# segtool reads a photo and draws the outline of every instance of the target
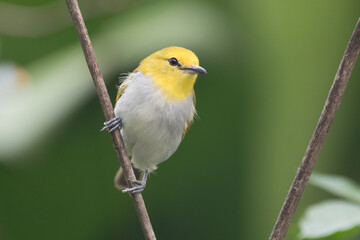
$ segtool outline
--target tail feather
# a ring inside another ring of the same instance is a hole
[[[127,184],[127,182],[125,176],[121,167],[120,168],[117,173],[114,180],[115,187],[120,190],[122,190],[129,187]],[[135,175],[136,179],[140,181],[143,179],[144,173],[144,172],[138,169],[133,167],[133,168]]]

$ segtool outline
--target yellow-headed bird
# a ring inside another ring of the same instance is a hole
[[[158,164],[166,160],[175,152],[187,131],[189,130],[196,112],[195,107],[195,101],[194,84],[199,73],[207,73],[205,69],[199,66],[199,61],[196,55],[191,51],[187,49],[179,47],[169,47],[158,51],[145,58],[135,70],[127,76],[120,86],[117,95],[116,104],[114,110],[116,118],[104,123],[105,127],[103,129],[113,130],[120,127],[125,146],[128,154],[134,167],[135,172],[139,180],[135,182],[137,186],[128,189],[121,167],[115,177],[115,186],[124,192],[140,192],[144,190],[148,174],[157,168]]]

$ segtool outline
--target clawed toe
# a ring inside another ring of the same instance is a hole
[[[132,180],[133,183],[140,185],[142,185],[142,181],[136,180]]]
[[[146,183],[146,181],[142,181],[135,180],[131,181],[136,184],[137,184],[139,185],[131,188],[127,188],[121,191],[124,193],[136,193],[141,192],[145,189]]]
[[[145,187],[145,185],[140,185],[135,187],[129,188],[127,188],[121,191],[124,193],[138,193],[143,191]]]
[[[104,122],[104,126],[101,130],[101,131],[106,130],[108,130],[110,132],[114,131],[116,128],[120,128],[122,125],[122,118],[120,117],[116,117],[106,122]]]
[[[127,188],[121,191],[124,193],[137,193],[142,192],[145,188],[147,180],[147,179],[149,172],[148,170],[145,170],[144,176],[142,180],[141,181],[137,180],[131,180],[132,183],[137,184],[139,185],[131,188]]]

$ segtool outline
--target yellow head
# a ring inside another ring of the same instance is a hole
[[[152,54],[143,60],[141,62],[139,66],[135,71],[140,71],[146,75],[150,75],[157,86],[161,88],[168,99],[173,100],[183,100],[189,96],[193,91],[193,87],[198,73],[206,73],[205,69],[199,66],[199,61],[196,55],[191,51],[187,49],[179,47],[167,47]]]

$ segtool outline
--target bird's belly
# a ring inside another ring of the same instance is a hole
[[[176,150],[181,142],[183,130],[186,122],[176,121],[177,117],[180,120],[180,116],[173,115],[170,117],[165,113],[161,111],[151,111],[151,106],[144,106],[136,111],[129,112],[122,115],[123,121],[123,125],[122,134],[127,147],[128,152],[132,157],[132,161],[135,166],[136,167],[143,170],[147,169],[154,170],[158,164],[169,158]]]
[[[147,128],[133,128],[132,124],[128,127],[124,126],[128,126],[125,121],[122,132],[125,142],[129,149],[129,153],[132,157],[132,161],[136,168],[143,170],[148,169],[151,171],[156,169],[156,166],[160,163],[166,160],[175,152],[179,145],[181,141],[181,133],[174,136],[164,129],[159,127],[158,124],[153,124],[149,123]]]

